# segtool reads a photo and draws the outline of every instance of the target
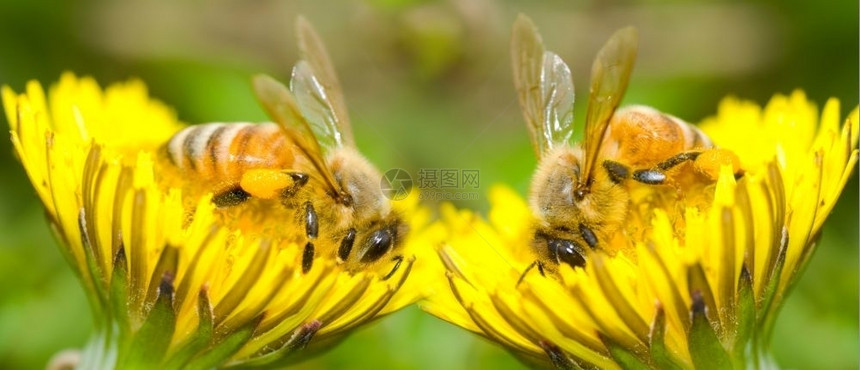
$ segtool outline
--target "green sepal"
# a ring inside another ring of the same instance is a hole
[[[131,326],[127,303],[128,301],[128,263],[125,252],[125,250],[122,246],[117,252],[114,258],[111,278],[109,286],[110,288],[110,295],[109,299],[110,305],[110,312],[114,323],[118,328],[118,337],[112,340],[117,340],[120,348],[125,348],[130,336]],[[114,330],[108,330],[107,333],[114,333]]]
[[[585,369],[578,361],[567,354],[559,347],[553,343],[542,339],[538,344],[545,352],[555,368],[561,370],[580,370]]]
[[[164,366],[164,369],[180,369],[184,368],[186,363],[199,353],[207,348],[211,343],[214,336],[214,318],[213,309],[210,302],[207,289],[200,289],[198,296],[198,324],[197,329],[192,337],[179,346],[178,350],[168,356],[168,359]]]
[[[755,325],[755,301],[751,277],[748,269],[744,267],[741,272],[738,286],[737,329],[734,340],[735,340],[732,351],[732,355],[734,362],[735,368],[743,368],[746,364],[746,350],[750,345],[750,339],[753,333]]]
[[[692,295],[692,323],[691,328],[688,334],[688,342],[689,350],[695,369],[708,369],[721,370],[733,368],[731,360],[728,354],[723,347],[716,332],[710,323],[706,316],[706,306],[703,297],[698,291],[694,291]]]
[[[160,283],[156,300],[139,330],[135,333],[129,347],[125,347],[126,356],[119,361],[119,367],[126,369],[145,369],[158,368],[162,361],[171,341],[175,329],[176,319],[176,314],[173,308],[173,287],[172,282],[173,278],[170,273],[165,273]]]
[[[651,329],[649,335],[649,345],[651,354],[651,358],[657,369],[683,369],[683,365],[678,361],[674,357],[667,347],[665,341],[666,328],[667,322],[665,312],[662,305],[658,305],[654,320],[651,325]]]
[[[771,330],[776,316],[775,311],[779,309],[777,297],[782,273],[786,259],[789,240],[788,230],[783,226],[779,252],[773,268],[768,277],[767,284],[764,289],[763,296],[759,304],[760,306],[756,313],[757,332],[764,336],[769,336]]]
[[[184,368],[187,369],[209,369],[217,367],[224,366],[227,360],[244,346],[247,341],[251,339],[260,323],[265,318],[265,313],[263,313],[239,328],[231,329],[227,335],[219,336],[219,333],[214,333],[217,341],[189,362]]]
[[[312,320],[295,329],[290,335],[289,339],[279,348],[273,351],[263,354],[258,352],[253,358],[242,362],[242,365],[254,366],[280,364],[285,364],[293,362],[293,355],[304,349],[322,326],[322,322],[318,320]]]
[[[90,277],[91,283],[90,287],[94,290],[95,296],[98,299],[99,307],[104,307],[107,303],[107,293],[104,286],[106,277],[104,273],[101,269],[97,260],[95,248],[92,244],[92,235],[94,232],[90,223],[95,221],[89,220],[86,208],[81,207],[78,214],[78,226],[81,238],[81,243],[87,268],[87,275]]]
[[[101,147],[97,145],[92,145],[88,153],[84,167],[81,193],[82,203],[78,215],[78,226],[87,265],[94,287],[102,304],[106,304],[108,299],[107,282],[108,273],[102,269],[106,265],[100,252],[97,228],[96,213],[99,208],[95,202],[102,189],[103,182],[96,180],[104,169],[104,165],[100,166],[101,158]]]
[[[701,302],[711,315],[703,315],[710,323],[713,328],[718,332],[722,331],[722,326],[719,318],[717,304],[712,290],[705,273],[704,269],[699,262],[689,266],[687,271],[688,273],[689,291],[692,295],[697,294]]]
[[[172,274],[178,269],[178,260],[179,248],[168,245],[165,245],[160,254],[157,262],[151,276],[152,276],[148,286],[149,288],[146,294],[146,303],[154,302],[157,298],[158,293],[161,288],[160,285],[161,280],[165,273]],[[175,291],[173,295],[175,296]]]
[[[99,328],[106,323],[100,322],[99,318],[104,316],[97,293],[92,285],[94,282],[85,267],[79,264],[74,254],[72,253],[71,244],[68,238],[68,233],[59,223],[55,216],[46,210],[44,214],[47,220],[49,228],[51,229],[51,234],[59,248],[58,248],[75,275],[81,280],[90,307],[93,312],[95,320],[94,324]]]
[[[652,368],[637,355],[606,336],[598,334],[602,341],[609,350],[609,352],[615,362],[625,369],[637,369],[648,370]]]

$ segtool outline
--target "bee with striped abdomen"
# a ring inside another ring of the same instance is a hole
[[[525,15],[520,15],[514,25],[511,44],[514,80],[520,103],[539,163],[530,187],[530,207],[538,220],[532,244],[538,258],[525,272],[536,266],[542,274],[561,263],[576,267],[584,266],[591,250],[600,248],[620,229],[628,215],[630,188],[634,183],[651,185],[672,184],[681,181],[683,177],[696,176],[701,182],[714,182],[722,165],[731,165],[737,177],[742,174],[737,156],[730,151],[716,148],[703,132],[677,118],[648,107],[637,106],[616,110],[626,89],[636,56],[638,37],[635,29],[629,27],[616,32],[599,52],[593,64],[584,138],[580,145],[572,145],[574,89],[569,68],[559,56],[545,49],[534,24]]]
[[[406,226],[383,193],[380,184],[382,176],[358,151],[352,138],[351,127],[340,85],[328,55],[318,35],[304,18],[299,17],[296,25],[301,59],[294,67],[289,88],[265,75],[255,76],[253,83],[257,98],[275,123],[251,124],[209,124],[190,127],[176,134],[165,147],[166,156],[183,177],[199,182],[199,186],[213,192],[213,202],[223,209],[238,206],[249,199],[278,200],[286,208],[290,208],[303,225],[306,240],[302,260],[303,271],[311,270],[316,254],[331,254],[351,272],[382,262],[389,254],[394,265],[384,278],[390,278],[400,265],[404,257],[396,253],[407,231]]]

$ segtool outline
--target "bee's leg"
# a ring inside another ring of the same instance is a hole
[[[607,171],[611,180],[617,184],[622,182],[627,179],[630,175],[630,169],[625,165],[616,161],[608,160],[603,161],[603,166]]]
[[[306,234],[309,239],[314,239],[317,237],[319,228],[317,215],[314,208],[312,203],[309,201],[305,203],[305,220]]]
[[[391,271],[382,278],[383,281],[387,280],[393,276],[394,274],[399,268],[401,264],[404,259],[402,255],[399,255],[392,258],[392,261],[395,261],[395,264]]]
[[[625,180],[631,178],[636,181],[647,184],[660,184],[664,182],[666,178],[665,174],[660,170],[656,169],[640,170],[633,171],[632,176],[631,175],[631,169],[622,163],[610,160],[605,160],[602,165],[607,171],[610,178],[614,183],[619,184]]]
[[[579,226],[580,235],[581,235],[583,239],[590,248],[595,249],[597,248],[598,242],[597,237],[593,231],[587,226],[583,223],[580,223]]]
[[[298,172],[287,172],[286,174],[290,176],[293,181],[292,185],[284,188],[281,192],[281,197],[286,198],[293,196],[302,187],[307,183],[309,178],[307,174]]]
[[[546,275],[543,263],[539,260],[536,260],[530,264],[523,272],[518,280],[516,286],[519,286],[524,280],[527,275],[533,268],[537,267],[539,272],[541,276],[546,277]]]
[[[666,181],[666,176],[664,172],[660,170],[650,169],[645,170],[640,170],[634,171],[632,178],[638,182],[650,185],[657,185],[661,184]]]
[[[356,235],[356,231],[354,228],[350,228],[347,233],[342,240],[338,250],[338,258],[341,263],[347,260],[352,250]]]
[[[212,201],[216,207],[221,208],[234,206],[242,203],[247,200],[251,195],[240,187],[236,186],[213,196]]]
[[[701,153],[696,151],[691,151],[689,152],[683,152],[676,155],[665,160],[657,165],[657,168],[663,171],[668,170],[684,162],[689,161],[695,161]]]
[[[669,158],[657,164],[655,168],[638,170],[634,171],[632,175],[632,179],[645,184],[656,185],[664,183],[667,177],[664,172],[682,163],[689,161],[694,161],[702,153],[700,152],[690,151],[692,152],[683,152]]]
[[[523,272],[518,280],[516,286],[519,286],[523,281],[525,277],[528,273],[530,271],[536,266],[537,266],[541,263],[537,260],[533,262],[523,271]],[[542,266],[539,266],[539,270],[541,274],[541,275],[545,276],[544,273]]]
[[[302,256],[302,271],[306,274],[312,268],[315,249],[312,241],[315,240],[318,234],[318,221],[316,212],[311,202],[305,202],[305,224],[306,234],[308,241],[305,246]]]
[[[308,241],[305,246],[303,251],[302,258],[302,273],[307,274],[310,270],[312,268],[314,255],[315,251],[313,250],[315,249],[313,243],[310,241]]]

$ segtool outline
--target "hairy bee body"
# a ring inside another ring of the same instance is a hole
[[[254,92],[268,115],[276,123],[210,123],[187,128],[174,135],[163,147],[164,158],[179,175],[164,178],[178,179],[193,199],[200,193],[210,192],[221,221],[229,227],[235,227],[247,232],[262,233],[295,243],[304,243],[301,259],[302,270],[307,273],[318,255],[333,257],[350,272],[364,271],[390,262],[394,265],[382,279],[388,279],[397,271],[404,258],[399,249],[407,232],[406,224],[384,195],[380,183],[382,176],[358,151],[353,140],[351,127],[339,82],[320,38],[304,18],[299,17],[296,26],[301,59],[294,65],[289,87],[263,74],[253,79]]]
[[[596,160],[598,164],[593,171],[587,191],[577,193],[583,186],[577,183],[583,164],[583,149],[579,146],[560,146],[548,152],[541,160],[533,178],[530,193],[530,205],[538,220],[538,251],[545,254],[548,248],[542,245],[547,239],[568,240],[582,252],[596,247],[599,243],[610,239],[613,234],[621,228],[628,214],[630,187],[647,181],[633,181],[633,169],[653,169],[686,153],[695,153],[697,160],[685,159],[662,171],[666,178],[652,184],[675,185],[686,176],[704,176],[706,181],[716,179],[720,164],[731,163],[733,158],[723,152],[713,156],[706,155],[716,151],[711,140],[697,128],[675,117],[645,106],[630,106],[616,111],[609,123]]]
[[[736,177],[743,175],[737,157],[732,152],[714,147],[712,141],[701,131],[677,118],[648,107],[636,106],[618,109],[629,81],[637,51],[638,36],[635,29],[629,27],[616,32],[600,50],[593,64],[586,117],[584,138],[572,146],[574,90],[569,68],[558,55],[545,49],[542,40],[533,23],[521,14],[515,23],[511,41],[514,78],[521,107],[539,162],[530,190],[530,205],[537,221],[532,246],[538,258],[529,268],[536,266],[543,273],[545,269],[553,270],[561,263],[582,268],[592,250],[605,249],[619,233],[631,213],[630,206],[635,187],[647,186],[650,199],[679,199],[685,191],[699,191],[716,180],[723,166],[732,166]]]

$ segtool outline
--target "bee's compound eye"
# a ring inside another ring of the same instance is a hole
[[[550,239],[548,245],[550,252],[550,256],[559,263],[565,263],[573,267],[584,267],[586,262],[584,256],[584,251],[582,247],[573,241],[561,239]]]
[[[390,229],[386,228],[374,232],[367,240],[364,247],[364,252],[360,259],[361,262],[374,262],[383,256],[392,246],[394,238]]]

